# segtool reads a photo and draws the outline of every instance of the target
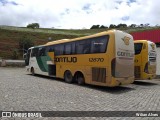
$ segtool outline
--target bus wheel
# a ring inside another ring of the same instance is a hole
[[[73,77],[70,71],[67,70],[64,74],[64,78],[65,82],[70,83],[74,82],[73,81]]]
[[[84,85],[85,84],[85,80],[83,74],[78,74],[77,79],[77,83],[80,85]]]
[[[32,66],[31,71],[32,75],[34,76],[35,75],[34,68]]]

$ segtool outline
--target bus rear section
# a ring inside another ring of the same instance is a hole
[[[111,65],[111,69],[113,81],[114,82],[117,84],[126,84],[133,83],[134,81],[134,46],[133,37],[131,35],[121,31],[117,31],[116,33],[115,31],[115,57],[116,58],[112,59]]]
[[[135,62],[134,60],[135,64],[135,79],[143,80],[148,79],[153,79],[156,75],[156,47],[155,43],[152,42],[147,40],[136,40],[135,42],[134,40],[135,50]]]

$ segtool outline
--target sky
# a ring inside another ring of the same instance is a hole
[[[156,25],[160,25],[160,10],[159,6],[160,4],[160,0],[0,0],[0,25],[16,26],[21,27],[25,27],[31,23],[39,23],[41,28],[48,28],[71,29],[80,29],[89,28],[93,25],[101,25],[108,26],[111,24],[117,25],[121,23],[129,25],[133,24],[137,24],[137,25],[149,23],[152,26]]]

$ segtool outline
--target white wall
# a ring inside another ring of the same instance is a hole
[[[157,47],[157,70],[156,74],[159,75],[160,75],[160,47]]]

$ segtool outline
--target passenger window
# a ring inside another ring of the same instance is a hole
[[[49,46],[48,48],[48,52],[54,52],[54,46]]]
[[[86,39],[83,50],[83,54],[90,54],[91,52],[91,42],[89,38],[87,41]]]
[[[76,48],[75,44],[76,46],[75,42],[70,43],[72,44],[72,54],[75,54],[75,49]]]
[[[66,44],[65,45],[65,55],[67,55],[71,54],[72,48],[72,44],[68,43]]]
[[[59,44],[61,45],[55,45],[55,46],[54,49],[55,47],[54,51],[55,55],[63,55],[64,53],[64,44]]]
[[[104,53],[105,52],[107,47],[106,47],[108,43],[109,37],[110,36],[103,36],[101,37],[93,38],[91,44],[91,53]]]
[[[76,44],[76,53],[79,54],[83,54],[84,44],[85,46],[85,41],[83,40],[81,41],[77,41]]]
[[[78,41],[76,43],[76,53],[79,54],[89,54],[90,52],[91,44],[90,39],[86,40]]]

